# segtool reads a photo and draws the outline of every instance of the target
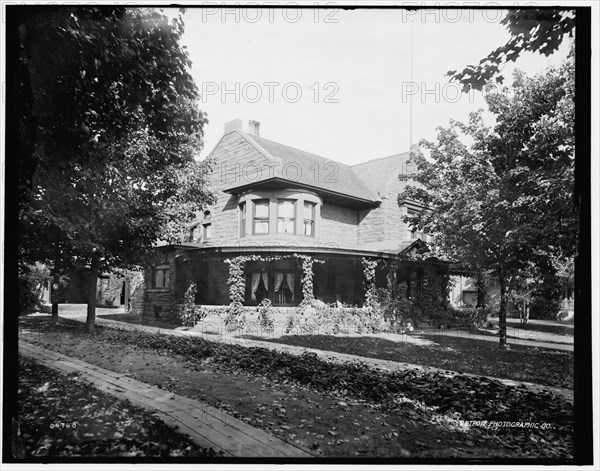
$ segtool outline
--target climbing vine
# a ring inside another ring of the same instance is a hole
[[[324,263],[324,260],[315,259],[311,256],[294,253],[290,255],[283,255],[265,256],[253,254],[254,255],[241,255],[224,261],[229,265],[229,277],[227,281],[230,286],[230,306],[228,315],[225,322],[234,324],[238,326],[239,322],[244,322],[240,314],[243,313],[243,302],[245,298],[246,285],[244,267],[247,262],[259,261],[263,261],[267,262],[290,258],[296,259],[301,261],[302,276],[301,280],[302,290],[302,299],[301,306],[308,306],[314,298],[313,285],[313,262]]]
[[[313,262],[324,263],[324,260],[318,259],[314,259],[307,255],[298,255],[294,254],[294,256],[302,261],[301,268],[302,266],[302,277],[301,281],[302,289],[302,300],[300,306],[308,306],[314,299],[314,288],[313,280],[314,276],[313,267]]]
[[[378,264],[378,260],[373,259],[363,258],[362,261],[364,277],[365,277],[365,307],[373,307],[376,303],[376,288],[375,284],[376,270]]]

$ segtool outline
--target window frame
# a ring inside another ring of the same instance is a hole
[[[212,237],[212,225],[210,221],[208,222],[204,222],[202,225],[202,240],[210,240]]]
[[[296,235],[296,207],[297,201],[296,199],[282,198],[278,198],[276,201],[277,206],[276,229],[276,234],[291,235]],[[280,203],[292,203],[292,217],[280,217]],[[279,232],[279,224],[281,218],[285,223],[289,223],[290,219],[293,223],[293,228],[292,232]]]
[[[170,273],[170,265],[163,264],[161,265],[156,265],[152,267],[152,289],[157,289],[164,290],[169,289],[170,279],[171,278]],[[157,286],[156,277],[158,272],[163,272],[162,279],[162,286]]]
[[[238,205],[239,215],[239,237],[241,238],[246,236],[246,229],[247,207],[247,201],[243,201]]]
[[[316,219],[316,210],[317,204],[311,201],[307,201],[305,200],[302,208],[303,212],[303,226],[302,235],[306,237],[315,237]],[[312,219],[306,218],[306,215],[305,211],[308,204],[312,209]],[[306,225],[307,221],[311,223],[312,230],[310,235],[306,233]]]
[[[269,235],[270,231],[270,198],[262,198],[260,199],[252,200],[253,206],[252,232],[253,235]],[[265,203],[266,201],[267,213],[266,219],[265,217],[257,218],[256,213],[256,206]],[[257,221],[265,222],[266,220],[267,226],[267,232],[256,232],[256,225]]]

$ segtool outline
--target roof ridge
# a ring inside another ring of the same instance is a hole
[[[281,158],[274,156],[269,152],[262,146],[254,140],[252,135],[241,130],[234,130],[260,153],[265,157],[273,161],[281,162]]]
[[[389,159],[393,157],[398,157],[408,153],[409,155],[411,151],[410,150],[404,152],[384,157],[376,158],[360,163],[352,165],[353,168],[362,165],[385,159]]]
[[[259,139],[263,139],[272,143],[286,147],[300,152],[332,162],[343,165],[349,168],[352,168],[352,166],[348,164],[320,155],[291,146],[260,136],[251,136],[254,137],[258,137]]]
[[[375,195],[374,195],[357,172],[353,166],[350,166],[351,171],[354,173],[358,180],[360,182],[367,192],[375,201],[381,201],[381,198],[379,194]]]

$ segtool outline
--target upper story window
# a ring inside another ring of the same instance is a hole
[[[278,200],[277,207],[277,233],[290,234],[295,234],[295,200]]]
[[[240,227],[239,236],[243,238],[246,234],[246,202],[242,202],[239,206],[239,212],[240,216],[239,229]]]
[[[254,235],[269,234],[269,202],[268,198],[263,200],[254,200],[253,233]]]
[[[202,225],[203,232],[202,234],[203,240],[209,239],[213,236],[212,235],[211,214],[209,210],[204,212],[204,217]]]
[[[196,226],[193,226],[190,232],[190,242],[198,242],[200,238],[200,230],[197,224]]]
[[[212,228],[211,223],[204,223],[203,226],[203,238],[204,240],[209,239],[212,237]]]
[[[303,228],[304,226],[303,234],[309,236],[314,236],[315,212],[316,203],[306,202],[304,204],[304,223]]]
[[[431,236],[422,232],[417,230],[418,229],[407,224],[407,238],[415,240],[419,238],[427,242],[431,240]],[[407,208],[407,216],[412,217],[416,216],[421,212],[412,208]]]
[[[153,270],[152,285],[153,288],[168,288],[170,280],[170,269],[169,265],[159,265],[155,266]]]

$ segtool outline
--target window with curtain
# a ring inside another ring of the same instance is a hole
[[[242,202],[239,206],[240,220],[240,232],[239,230],[240,237],[244,237],[245,235],[246,221],[246,202]]]
[[[316,203],[306,202],[304,204],[304,235],[309,236],[314,236],[315,211]]]
[[[295,200],[278,200],[277,207],[277,233],[290,234],[295,234]]]
[[[268,274],[265,272],[252,272],[251,275],[251,298],[252,302],[258,302],[265,298],[268,294],[269,285],[268,280]]]
[[[275,281],[274,290],[276,298],[276,302],[279,304],[286,304],[293,303],[295,298],[294,283],[295,285],[295,277],[294,273],[275,272]]]
[[[254,203],[254,209],[253,234],[269,234],[269,200],[255,200]]]

